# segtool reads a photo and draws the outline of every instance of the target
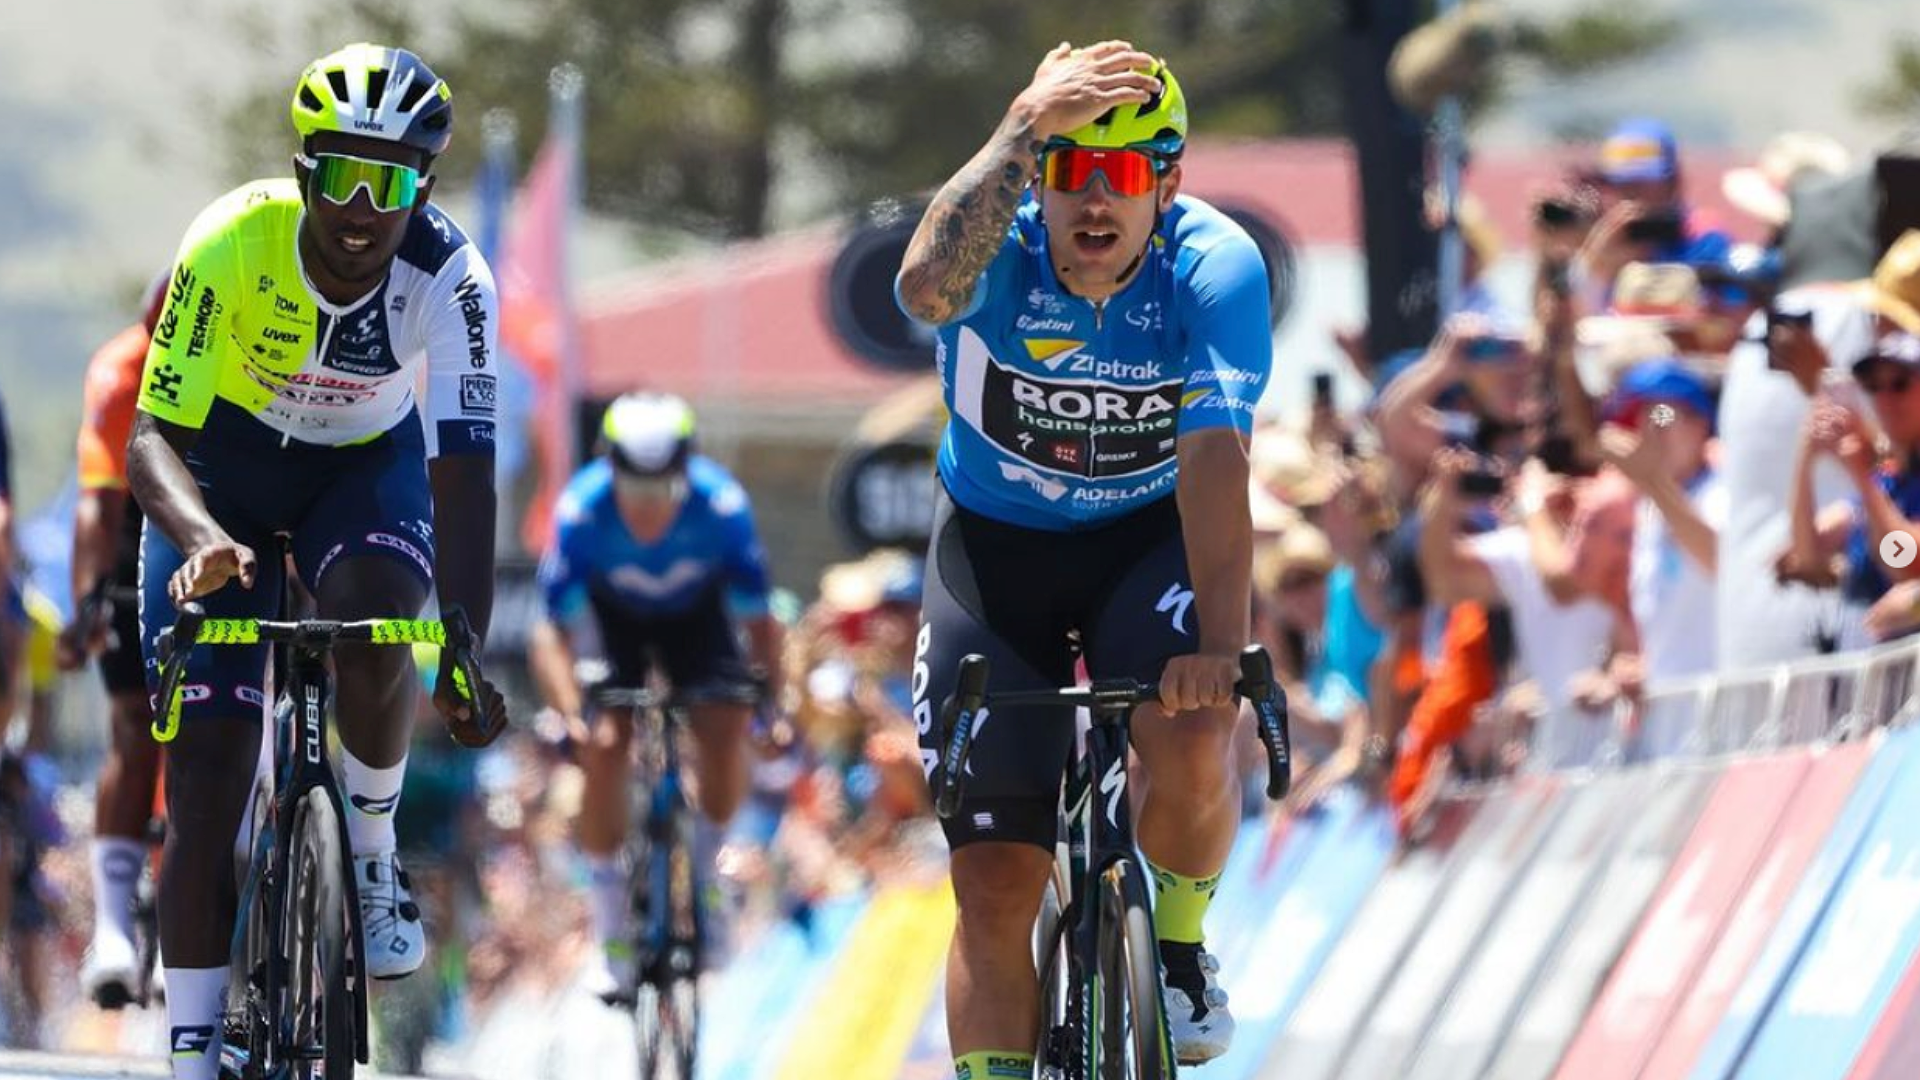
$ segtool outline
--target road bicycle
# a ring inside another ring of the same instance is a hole
[[[641,761],[634,786],[626,853],[632,902],[631,975],[607,997],[609,1003],[631,1011],[634,1017],[641,1078],[693,1080],[697,1061],[699,1014],[698,981],[704,969],[707,928],[702,902],[703,874],[694,843],[696,812],[688,798],[683,778],[679,742],[689,706],[720,703],[758,705],[764,695],[758,687],[747,686],[691,695],[662,694],[649,689],[615,686],[587,673],[583,696],[596,710],[625,710],[633,717]]]
[[[199,604],[185,603],[158,643],[160,695],[152,736],[164,744],[178,734],[186,664],[194,645],[273,645],[280,651],[286,678],[280,680],[271,729],[271,764],[254,787],[248,819],[252,827],[230,954],[233,981],[228,990],[221,1075],[242,1080],[343,1079],[369,1059],[367,988],[359,904],[339,782],[328,752],[332,679],[326,659],[343,642],[397,647],[429,642],[451,650],[458,690],[477,712],[474,690],[482,685],[471,631],[462,609],[449,606],[441,619],[299,620],[209,619]]]
[[[989,661],[971,654],[961,660],[954,698],[943,711],[943,750],[936,783],[936,812],[945,820],[959,809],[976,719],[983,711],[1045,706],[1086,708],[1091,718],[1082,749],[1071,757],[1064,775],[1055,865],[1034,936],[1042,1002],[1034,1068],[1034,1080],[1165,1080],[1175,1075],[1176,1064],[1168,1033],[1146,870],[1136,851],[1128,794],[1130,716],[1136,707],[1159,700],[1159,685],[1128,678],[1094,680],[1090,685],[1048,690],[989,693]],[[1241,675],[1234,692],[1253,706],[1257,733],[1267,752],[1269,799],[1284,799],[1289,785],[1290,754],[1285,693],[1273,678],[1270,659],[1263,648],[1253,645],[1240,654]]]

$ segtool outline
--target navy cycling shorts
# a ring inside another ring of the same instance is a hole
[[[929,553],[913,677],[913,712],[927,772],[942,752],[939,717],[954,688],[959,659],[972,652],[990,660],[990,689],[1003,691],[1053,688],[1073,684],[1078,650],[1094,678],[1128,677],[1156,681],[1169,658],[1195,652],[1197,637],[1183,535],[1175,501],[1170,496],[1110,522],[1070,532],[1039,531],[1005,523],[958,508],[943,491],[938,501]],[[1065,707],[988,711],[972,743],[960,811],[942,823],[951,847],[979,841],[1026,842],[1053,851],[1057,832],[1058,795],[1075,738],[1074,712]]]
[[[220,401],[186,460],[212,516],[235,541],[254,549],[259,568],[251,590],[235,581],[199,600],[211,618],[278,619],[283,580],[276,532],[291,533],[293,564],[306,588],[316,596],[327,572],[342,560],[370,556],[394,560],[430,589],[434,556],[431,496],[418,420],[412,417],[371,442],[347,447],[324,447],[295,441],[282,448],[279,434]],[[183,685],[183,718],[200,715],[249,715],[262,709],[267,646],[199,646],[189,663]],[[140,633],[149,693],[157,692],[158,665],[153,644],[176,616],[165,586],[185,558],[149,519],[142,532],[140,570]]]

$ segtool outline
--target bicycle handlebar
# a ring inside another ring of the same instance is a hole
[[[991,704],[1003,707],[1060,706],[1085,707],[1097,713],[1121,712],[1160,699],[1159,682],[1148,683],[1129,678],[1097,680],[1087,685],[1048,690],[988,693],[989,661],[983,656],[971,653],[960,661],[956,690],[948,713],[952,717],[935,796],[935,809],[940,819],[950,818],[958,808],[963,785],[963,767],[973,741],[975,716]],[[1250,644],[1240,655],[1241,678],[1235,683],[1234,694],[1254,705],[1257,733],[1267,752],[1268,776],[1266,791],[1269,800],[1283,800],[1290,787],[1290,748],[1285,691],[1273,677],[1271,659],[1263,647]]]
[[[317,620],[282,621],[208,618],[201,604],[190,602],[181,605],[174,625],[160,634],[155,646],[161,669],[151,736],[159,743],[170,742],[177,736],[182,706],[182,680],[195,644],[244,645],[263,643],[289,643],[324,651],[341,642],[387,646],[433,644],[453,650],[455,690],[467,704],[474,723],[478,723],[480,710],[474,690],[482,681],[472,630],[462,608],[454,604],[443,611],[443,619],[376,619],[355,621]],[[500,733],[495,729],[478,729],[467,737],[485,739],[476,745],[485,745]],[[464,745],[473,745],[456,733],[455,738]]]

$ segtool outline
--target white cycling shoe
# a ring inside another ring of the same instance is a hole
[[[373,979],[388,980],[406,977],[422,967],[426,952],[425,934],[418,907],[411,897],[409,879],[391,851],[354,856],[354,865],[364,936],[363,949],[369,974]]]
[[[132,942],[113,928],[98,928],[83,961],[80,975],[83,995],[103,1009],[121,1009],[133,1002],[135,985],[136,950]]]
[[[1198,1065],[1224,1055],[1230,1047],[1235,1028],[1225,992],[1218,984],[1219,961],[1216,957],[1196,946],[1172,945],[1162,942],[1163,958],[1174,949],[1174,968],[1184,966],[1178,950],[1192,949],[1196,970],[1191,966],[1184,972],[1166,971],[1163,975],[1164,998],[1175,1057],[1179,1065]]]

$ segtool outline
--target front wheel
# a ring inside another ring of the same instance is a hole
[[[1100,1080],[1169,1080],[1175,1073],[1161,993],[1158,955],[1144,878],[1132,860],[1123,858],[1112,863],[1100,876],[1096,897],[1099,907],[1097,966],[1093,987],[1095,1039],[1090,1040],[1098,1057],[1092,1074]]]
[[[285,938],[286,955],[290,961],[288,996],[292,1035],[289,1057],[293,1076],[303,1080],[352,1078],[355,1064],[354,1002],[345,967],[348,916],[341,850],[341,829],[336,809],[324,790],[316,787],[306,793],[296,807],[289,860],[291,884]]]

